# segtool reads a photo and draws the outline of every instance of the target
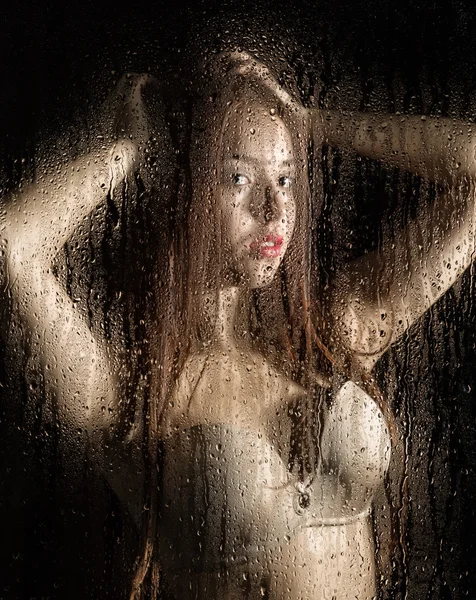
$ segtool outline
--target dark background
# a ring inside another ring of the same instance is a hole
[[[476,114],[476,8],[468,1],[333,0],[326,2],[204,2],[192,4],[179,0],[172,2],[136,2],[129,5],[61,2],[19,4],[2,9],[0,112],[0,185],[3,192],[43,169],[37,150],[55,145],[58,138],[80,146],[93,113],[125,71],[150,72],[160,79],[187,82],[187,60],[220,46],[220,39],[244,40],[243,47],[270,48],[285,58],[289,72],[299,75],[304,101],[312,90],[317,103],[333,108],[433,114],[474,121]],[[408,458],[403,468],[408,478],[408,516],[396,569],[387,586],[388,597],[414,600],[476,597],[475,551],[476,499],[475,402],[476,317],[471,271],[380,361],[380,384],[392,403],[403,433]],[[128,542],[129,525],[105,483],[96,480],[86,465],[73,476],[62,472],[53,449],[31,409],[22,405],[22,361],[18,349],[4,348],[0,417],[1,447],[0,529],[2,533],[0,564],[0,599],[123,598],[135,545]],[[336,179],[328,191],[333,204],[328,208],[338,244],[353,230],[354,248],[371,247],[381,219],[395,202],[410,207],[432,195],[417,178],[383,170],[379,165],[357,160],[348,153],[333,153]]]

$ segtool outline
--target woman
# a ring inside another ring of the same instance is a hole
[[[30,345],[42,362],[48,393],[53,395],[64,427],[84,429],[98,449],[92,457],[138,522],[145,522],[146,546],[133,583],[132,596],[139,597],[148,581],[163,594],[175,598],[372,598],[376,593],[374,546],[369,515],[372,499],[388,468],[392,422],[383,402],[370,398],[369,373],[379,357],[453,282],[469,264],[472,251],[473,209],[458,188],[475,175],[471,129],[443,120],[412,118],[367,118],[304,110],[261,65],[244,53],[221,56],[207,73],[205,89],[194,113],[190,141],[190,175],[178,190],[172,218],[167,223],[169,239],[157,269],[167,288],[156,289],[158,310],[151,331],[153,340],[146,403],[132,422],[125,418],[113,364],[113,350],[94,327],[94,335],[51,269],[54,256],[83,220],[101,201],[132,185],[143,166],[142,153],[148,139],[146,95],[154,83],[144,75],[131,78],[118,124],[119,138],[110,148],[100,148],[16,194],[6,208],[7,270],[17,312],[30,329]],[[314,265],[309,228],[311,210],[308,168],[308,142],[311,135],[316,147],[325,143],[352,147],[359,153],[451,185],[452,196],[441,195],[426,214],[382,241],[378,251],[355,261],[336,276],[331,288],[320,291]],[[145,511],[141,492],[143,481],[130,446],[142,438],[149,448]],[[460,218],[458,229],[449,227],[456,213]],[[155,145],[166,154],[167,138]]]

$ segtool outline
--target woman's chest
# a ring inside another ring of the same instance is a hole
[[[291,545],[300,533],[315,528],[316,533],[323,527],[341,527],[366,519],[378,479],[369,488],[366,476],[360,481],[364,463],[350,465],[357,470],[344,477],[338,468],[326,470],[322,456],[325,452],[309,431],[294,431],[292,426],[287,427],[290,437],[287,448],[295,451],[294,464],[291,457],[292,452],[280,452],[267,434],[234,425],[217,424],[209,425],[201,424],[175,433],[163,441],[159,462],[161,509],[161,530],[163,550],[167,550],[167,570],[173,571],[185,569],[194,572],[210,572],[254,562],[260,565],[265,555],[279,556],[284,542]],[[383,476],[385,469],[383,460],[377,471]],[[307,453],[315,440],[313,459]],[[354,453],[365,456],[361,448],[355,447]],[[344,458],[344,469],[349,467]],[[302,435],[310,438],[306,443]],[[291,439],[298,434],[295,442]]]
[[[263,433],[276,430],[287,429],[288,423],[289,408],[297,400],[306,396],[304,389],[278,371],[260,353],[246,352],[220,352],[216,351],[194,357],[186,364],[174,390],[166,419],[169,431],[201,424],[230,424]]]

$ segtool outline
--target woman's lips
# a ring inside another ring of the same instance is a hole
[[[250,244],[250,247],[253,253],[259,257],[266,258],[274,258],[280,256],[281,252],[281,247],[283,243],[283,236],[278,235],[274,234],[269,234],[265,236],[265,237],[255,241]]]

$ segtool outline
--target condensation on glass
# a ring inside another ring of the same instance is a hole
[[[14,492],[5,509],[15,515],[24,533],[5,546],[12,575],[6,591],[47,597],[186,598],[330,598],[458,597],[471,589],[461,542],[470,495],[462,496],[472,463],[465,455],[471,447],[471,379],[464,354],[473,339],[467,330],[473,314],[469,268],[474,250],[474,132],[462,120],[387,111],[383,100],[361,110],[352,97],[358,87],[324,88],[316,64],[297,71],[279,52],[250,46],[206,53],[181,93],[154,74],[125,74],[87,124],[81,143],[60,139],[39,144],[19,183],[5,196],[2,207],[2,295],[5,482]]]

